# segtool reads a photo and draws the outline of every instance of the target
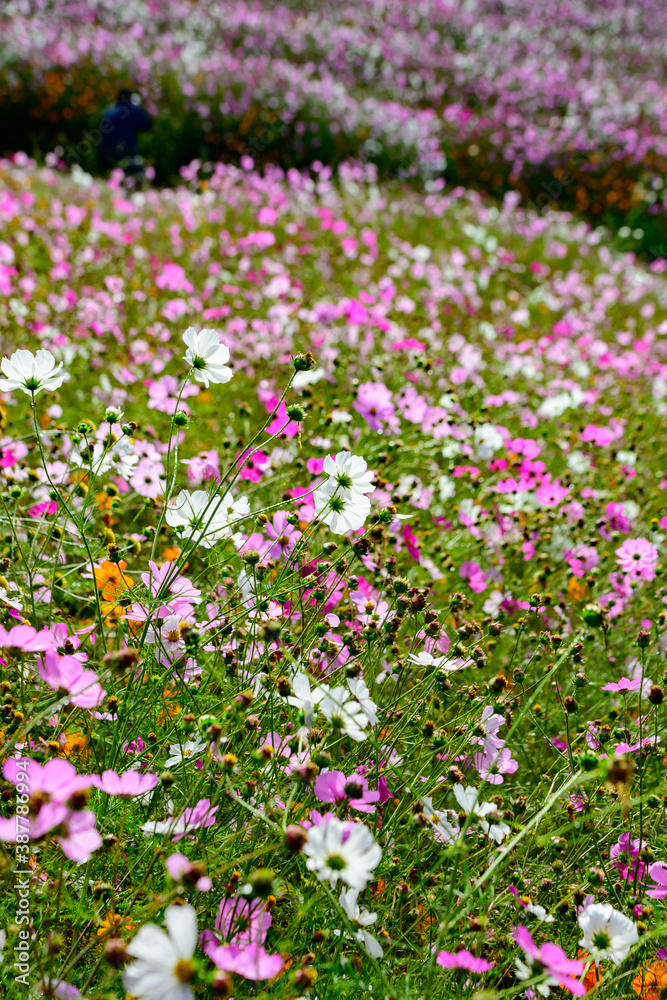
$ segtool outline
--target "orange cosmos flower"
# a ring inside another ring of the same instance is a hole
[[[658,961],[642,968],[631,984],[633,990],[641,996],[642,1000],[661,1000],[663,991],[667,985],[667,963],[663,961]]]
[[[123,617],[126,609],[118,603],[126,596],[128,590],[134,586],[134,581],[122,572],[127,568],[127,563],[123,561],[116,563],[106,560],[99,567],[95,567],[95,584],[102,598],[102,609],[105,614]]]

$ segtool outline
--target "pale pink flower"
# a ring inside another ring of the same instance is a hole
[[[645,538],[626,539],[623,543],[615,552],[619,564],[623,572],[633,577],[650,581],[654,579],[658,558],[658,554],[656,546]]]

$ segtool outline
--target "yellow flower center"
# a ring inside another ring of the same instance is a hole
[[[187,984],[192,982],[195,974],[195,968],[191,960],[181,959],[176,964],[173,971],[174,976],[180,983]]]

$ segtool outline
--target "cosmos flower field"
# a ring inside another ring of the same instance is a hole
[[[659,1000],[667,984],[667,832],[665,826],[665,547],[667,543],[667,282],[663,260],[648,264],[612,249],[610,233],[568,214],[525,210],[511,191],[499,204],[433,179],[417,194],[358,161],[303,170],[193,162],[175,187],[127,193],[117,172],[108,182],[18,156],[0,162],[1,483],[0,636],[2,996],[158,1000],[225,997],[471,998],[573,996]]]

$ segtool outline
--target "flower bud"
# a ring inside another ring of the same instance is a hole
[[[306,411],[300,404],[292,404],[286,407],[286,414],[290,421],[301,422],[306,419]]]
[[[296,372],[301,372],[308,371],[315,367],[316,362],[315,358],[311,352],[307,351],[308,352],[297,354],[291,361]]]
[[[657,706],[661,704],[663,700],[664,694],[662,688],[655,684],[651,686],[648,696],[649,702]]]
[[[127,959],[126,943],[123,939],[115,937],[110,937],[106,943],[105,950],[105,959],[110,965],[117,968],[122,966]]]
[[[307,839],[307,833],[304,828],[296,824],[292,824],[285,829],[284,836],[285,847],[292,853],[299,853],[302,849]]]
[[[274,892],[274,872],[266,868],[254,870],[241,890],[241,894],[250,898],[261,898],[266,899]]]
[[[210,985],[216,1000],[226,1000],[231,997],[234,989],[233,979],[226,971],[220,970],[215,970],[211,978]]]

